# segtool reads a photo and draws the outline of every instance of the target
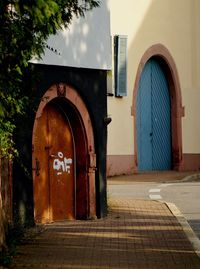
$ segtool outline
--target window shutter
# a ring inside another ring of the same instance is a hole
[[[115,95],[119,97],[126,96],[127,96],[127,36],[122,36],[118,35],[114,37],[114,52],[115,72]]]
[[[113,95],[114,91],[113,74],[111,70],[107,71],[107,95],[109,96],[113,96],[114,94]]]

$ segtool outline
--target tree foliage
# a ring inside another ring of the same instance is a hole
[[[15,116],[23,113],[25,105],[27,105],[29,101],[24,88],[24,81],[26,77],[29,60],[34,56],[40,57],[44,51],[48,37],[64,27],[68,27],[74,16],[84,16],[85,12],[99,5],[99,0],[1,0],[0,3],[0,150],[0,156],[12,156],[14,151],[13,132],[15,128]]]

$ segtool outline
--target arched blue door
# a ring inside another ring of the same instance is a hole
[[[146,64],[141,75],[137,97],[136,125],[137,131],[138,170],[142,171],[163,170],[171,170],[171,112],[170,97],[168,87],[168,83],[162,67],[156,59],[150,59]]]

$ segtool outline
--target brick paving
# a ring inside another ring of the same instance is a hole
[[[71,221],[55,223],[45,226],[44,231],[18,248],[18,253],[13,262],[13,268],[18,269],[26,268],[41,269],[63,269],[67,268],[86,269],[131,269],[141,269],[145,268],[150,269],[171,269],[175,268],[186,269],[200,269],[200,259],[195,253],[181,226],[177,220],[166,205],[160,202],[152,201],[117,199],[112,199],[109,206],[109,214],[106,218],[98,220],[80,221]]]

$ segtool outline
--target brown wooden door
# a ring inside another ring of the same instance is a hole
[[[75,175],[74,171],[75,159],[73,137],[70,125],[64,113],[57,107],[52,104],[46,106],[41,117],[37,119],[37,125],[34,142],[35,171],[34,190],[35,214],[36,222],[42,222],[55,221],[75,218]],[[39,173],[37,168],[39,167]]]

